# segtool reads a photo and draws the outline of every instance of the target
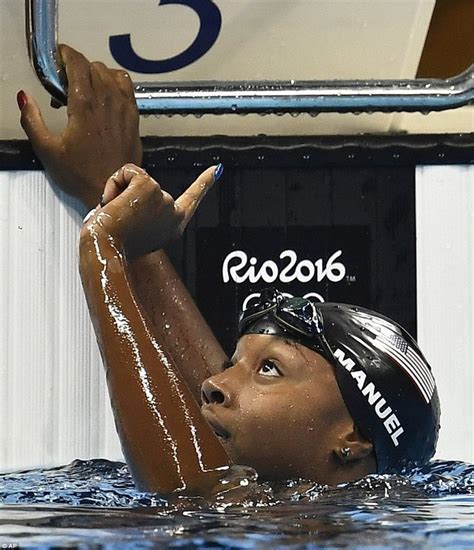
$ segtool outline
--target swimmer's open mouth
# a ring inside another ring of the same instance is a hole
[[[227,441],[230,437],[229,432],[222,427],[219,423],[217,423],[215,419],[208,414],[206,410],[202,410],[203,415],[209,425],[213,431],[216,436],[222,441]]]
[[[215,428],[211,426],[216,436],[220,439],[226,441],[229,439],[229,434],[220,428]]]

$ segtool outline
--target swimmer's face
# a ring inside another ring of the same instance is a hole
[[[339,464],[335,451],[343,445],[342,434],[353,429],[353,422],[345,406],[337,384],[333,368],[323,357],[308,348],[275,336],[249,334],[239,340],[229,367],[205,381],[202,388],[202,412],[235,463],[254,467],[262,479],[280,479],[299,477],[330,483],[333,469]]]

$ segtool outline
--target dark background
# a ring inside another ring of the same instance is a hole
[[[325,300],[361,305],[388,315],[415,334],[416,328],[415,168],[307,168],[291,167],[274,169],[270,164],[264,167],[252,169],[226,168],[222,179],[206,197],[187,232],[181,247],[169,251],[204,315],[228,353],[235,342],[236,320],[243,301],[249,293],[257,292],[270,285],[261,279],[253,284],[247,280],[239,284],[223,282],[222,269],[225,258],[232,250],[244,250],[248,257],[257,257],[257,271],[265,260],[273,260],[282,269],[289,261],[279,259],[279,254],[286,249],[295,250],[299,260],[323,261],[323,267],[334,252],[343,250],[338,260],[346,267],[346,276],[339,282],[331,282],[326,278],[318,282],[316,278],[306,283],[295,281],[285,284],[277,280],[272,285],[295,296],[317,291]],[[173,192],[179,193],[182,187],[177,181],[192,181],[192,174],[174,172],[161,175]],[[251,266],[248,261],[240,274]]]

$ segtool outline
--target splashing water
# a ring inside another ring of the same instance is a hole
[[[299,480],[264,486],[265,500],[259,498],[238,503],[205,502],[201,499],[178,497],[166,500],[155,494],[139,492],[135,489],[126,464],[97,459],[88,461],[77,460],[64,467],[0,475],[0,539],[3,544],[17,544],[21,546],[61,546],[88,547],[92,544],[99,544],[104,548],[150,548],[160,546],[195,548],[268,548],[273,547],[350,548],[466,548],[474,546],[474,465],[458,462],[436,461],[405,476],[383,475],[370,475],[359,481],[331,488]]]

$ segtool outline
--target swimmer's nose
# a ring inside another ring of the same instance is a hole
[[[215,376],[204,381],[201,388],[201,398],[203,404],[217,404],[227,406],[230,401],[230,397],[228,392],[214,380]]]

